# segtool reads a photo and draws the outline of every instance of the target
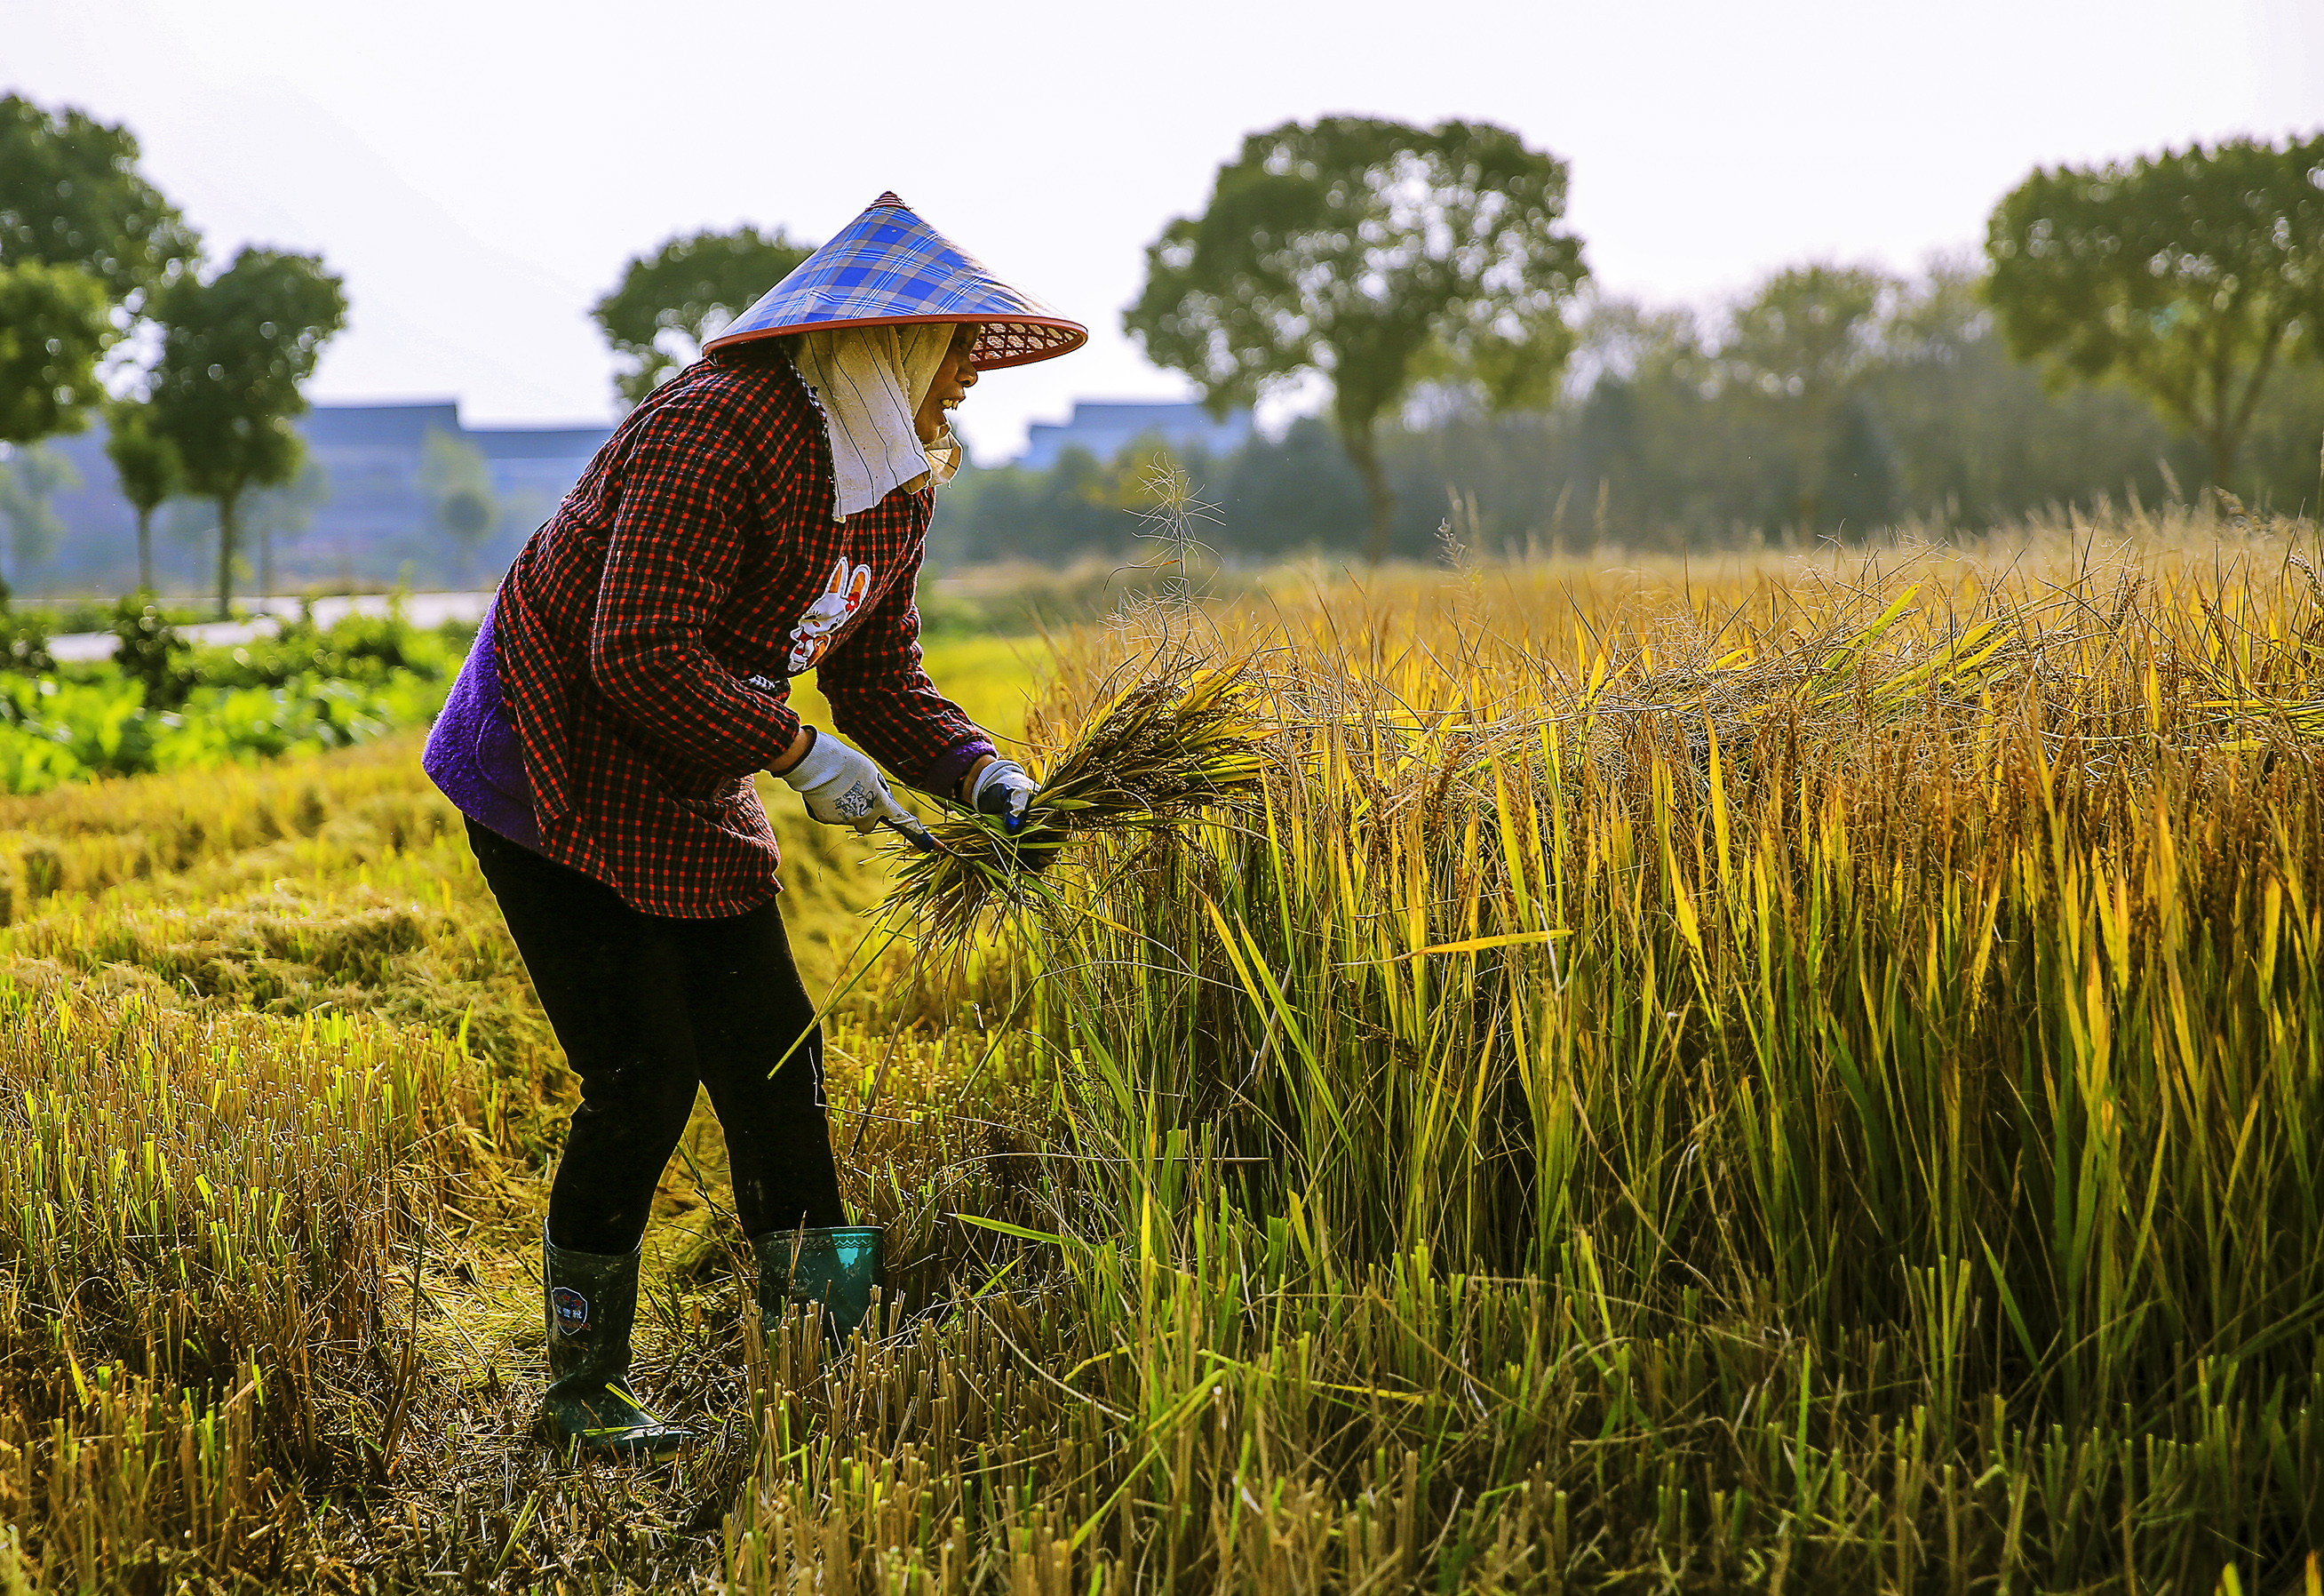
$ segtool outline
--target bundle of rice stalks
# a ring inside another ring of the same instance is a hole
[[[954,804],[930,827],[936,848],[901,858],[885,910],[918,921],[927,945],[940,948],[960,946],[989,908],[1054,902],[1055,891],[1038,874],[1073,841],[1096,834],[1159,833],[1185,823],[1203,811],[1256,793],[1266,768],[1260,727],[1251,706],[1249,658],[1219,667],[1176,656],[1148,661],[1139,679],[1111,695],[1047,771],[1031,770],[1041,786],[1019,837],[1008,838],[994,821]]]

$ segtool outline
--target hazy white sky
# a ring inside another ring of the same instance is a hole
[[[1073,397],[1177,397],[1184,383],[1147,365],[1119,328],[1150,239],[1170,217],[1196,208],[1245,131],[1330,112],[1498,120],[1572,163],[1571,221],[1605,291],[1661,301],[1716,300],[1782,264],[1812,257],[1914,266],[1931,251],[1976,244],[1990,205],[2034,164],[2125,155],[2189,139],[2324,125],[2324,0],[1630,0],[1629,5],[1177,0],[1163,5],[989,0],[979,5],[432,0],[366,6],[309,0],[0,0],[0,87],[131,125],[150,172],[224,257],[244,241],[320,251],[348,283],[352,322],[327,354],[313,392],[335,400],[456,395],[472,422],[601,419],[612,413],[611,363],[586,311],[630,256],[678,232],[753,221],[819,241],[889,187],[993,268],[1092,326],[1092,345],[1070,357],[987,377],[960,420],[980,458],[1013,453],[1028,420],[1062,416]]]

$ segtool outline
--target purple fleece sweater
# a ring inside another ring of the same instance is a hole
[[[540,852],[542,842],[535,817],[518,735],[502,694],[493,641],[493,609],[488,606],[469,654],[430,733],[422,758],[424,771],[466,816],[512,842]]]
[[[487,608],[469,654],[430,733],[421,759],[426,774],[466,816],[512,842],[539,852],[543,848],[522,761],[521,745],[502,693],[493,640],[493,607]],[[991,742],[979,737],[938,757],[919,784],[927,791],[951,792],[978,757],[996,752]]]

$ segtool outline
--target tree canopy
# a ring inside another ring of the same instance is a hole
[[[1881,439],[1859,400],[1859,389],[1881,364],[1880,332],[1884,312],[1902,286],[1873,269],[1818,263],[1778,271],[1739,307],[1713,364],[1720,381],[1747,407],[1744,419],[1766,437],[1761,451],[1772,469],[1770,500],[1763,512],[1771,523],[1797,530],[1823,530],[1848,525],[1865,532],[1887,515],[1894,489]]]
[[[124,126],[102,124],[74,108],[51,113],[19,96],[0,97],[0,268],[30,263],[78,268],[99,281],[114,301],[130,303],[198,259],[199,243],[177,211],[137,171],[138,142]]]
[[[2079,377],[2119,381],[2204,443],[2214,484],[2227,481],[2266,383],[2286,355],[2324,352],[2324,135],[2277,144],[2241,139],[2094,168],[2039,169],[2001,201],[1988,224],[1989,295],[2013,352]]]
[[[98,281],[75,267],[31,262],[0,269],[0,444],[23,444],[81,425],[88,407],[102,395],[96,369],[114,335],[105,292]]]
[[[615,383],[622,397],[632,405],[699,356],[701,347],[810,255],[813,247],[792,241],[779,227],[770,239],[750,226],[727,232],[709,230],[669,240],[656,253],[631,259],[617,287],[598,300],[591,311],[610,346],[624,363]]]
[[[98,364],[152,290],[195,260],[198,244],[178,213],[136,170],[137,143],[124,128],[97,122],[77,109],[52,113],[19,96],[0,96],[0,443],[23,443],[83,425],[88,407],[102,398]]]
[[[1250,134],[1237,159],[1220,167],[1205,212],[1173,221],[1148,252],[1148,284],[1124,322],[1157,363],[1188,374],[1214,411],[1254,401],[1265,388],[1318,374],[1331,383],[1333,428],[1368,490],[1370,556],[1385,554],[1395,499],[1377,455],[1376,429],[1425,378],[1469,383],[1492,408],[1546,403],[1572,341],[1562,312],[1585,273],[1579,238],[1562,229],[1567,177],[1564,163],[1492,124],[1448,121],[1428,129],[1373,118],[1332,117]]]
[[[1800,265],[1768,276],[1721,306],[1659,309],[1595,297],[1577,326],[1572,367],[1591,378],[1547,411],[1432,416],[1415,405],[1380,432],[1380,458],[1398,497],[1389,549],[1397,558],[1431,558],[1447,511],[1470,547],[1499,553],[1599,544],[1658,551],[1779,545],[1900,524],[1967,531],[2175,498],[2202,476],[2202,447],[2121,384],[2055,384],[2009,355],[1984,293],[1982,262],[1953,258],[1904,281],[1847,265]],[[1323,418],[1302,418],[1280,438],[1259,435],[1224,457],[1148,436],[1107,462],[1069,449],[1047,470],[1018,466],[965,472],[946,490],[947,507],[931,530],[933,558],[945,561],[1032,560],[1062,568],[1086,556],[1110,567],[1134,555],[1139,523],[1109,484],[1134,484],[1166,451],[1183,465],[1222,522],[1209,540],[1231,561],[1258,563],[1311,551],[1360,552],[1367,490]],[[2317,503],[2317,438],[2324,429],[2324,361],[2280,368],[2255,413],[2235,487],[2251,505],[2289,512]]]
[[[155,311],[165,330],[161,354],[153,374],[152,400],[157,422],[180,454],[189,491],[219,503],[218,612],[229,611],[241,500],[251,489],[287,484],[298,475],[304,447],[290,421],[308,407],[300,387],[312,372],[324,343],[344,325],[346,305],[340,281],[324,269],[319,257],[244,248],[230,267],[208,281],[185,275],[166,285],[156,296]]]

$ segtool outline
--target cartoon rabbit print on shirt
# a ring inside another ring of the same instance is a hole
[[[793,675],[813,669],[827,650],[835,632],[857,611],[870,590],[873,572],[870,564],[853,565],[843,555],[837,561],[825,591],[812,604],[791,634],[788,668]]]

